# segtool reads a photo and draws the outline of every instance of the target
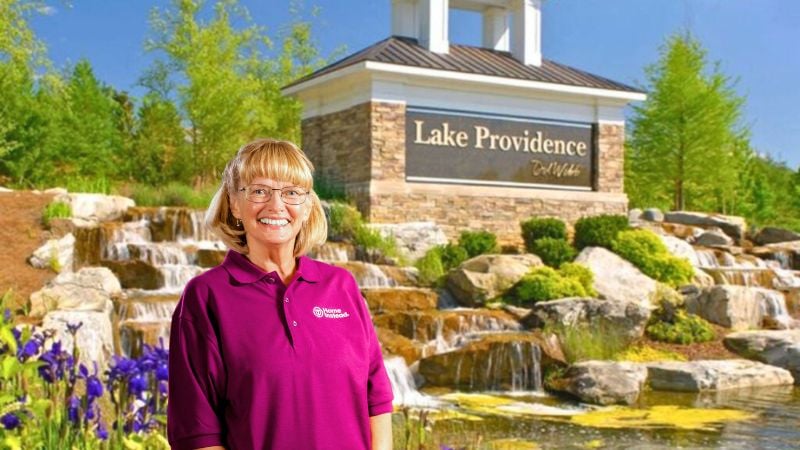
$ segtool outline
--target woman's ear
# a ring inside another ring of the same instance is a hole
[[[230,210],[232,214],[235,218],[240,220],[241,218],[239,201],[238,200],[238,196],[231,196],[233,197],[229,197],[230,203]]]

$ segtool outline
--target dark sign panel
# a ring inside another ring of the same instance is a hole
[[[484,116],[477,114],[439,111],[408,107],[406,117],[406,177],[408,181],[417,181],[506,186],[525,186],[585,190],[591,190],[594,155],[592,124],[586,124],[511,117]]]

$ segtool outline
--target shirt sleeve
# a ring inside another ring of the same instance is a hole
[[[168,439],[173,450],[186,450],[218,445],[224,445],[222,419],[222,404],[225,372],[215,336],[209,324],[198,318],[199,314],[192,314],[187,310],[202,304],[188,285],[173,315],[170,332],[167,427]]]
[[[392,404],[393,396],[391,384],[383,360],[380,344],[377,338],[372,319],[366,301],[361,294],[357,284],[351,275],[352,282],[350,287],[354,292],[355,297],[359,304],[358,309],[364,318],[366,331],[368,339],[369,363],[368,384],[367,389],[369,417],[393,412],[393,408]]]

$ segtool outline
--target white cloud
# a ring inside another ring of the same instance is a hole
[[[37,10],[40,14],[48,16],[52,16],[56,14],[58,12],[56,8],[52,6],[45,5],[38,8]]]

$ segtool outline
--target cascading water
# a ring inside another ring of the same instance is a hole
[[[394,396],[393,404],[397,405],[421,407],[432,407],[441,404],[437,400],[418,391],[413,374],[402,357],[392,357],[384,360],[384,364],[391,383]]]

